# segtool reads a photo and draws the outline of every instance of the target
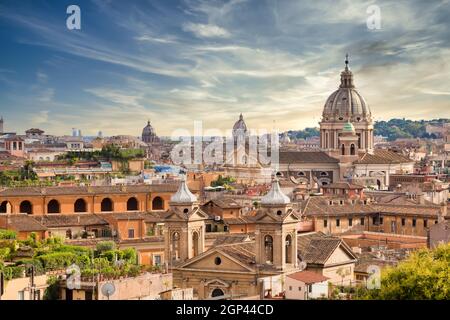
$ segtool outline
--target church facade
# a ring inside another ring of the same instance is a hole
[[[321,186],[341,181],[350,181],[374,189],[385,189],[389,184],[389,175],[397,173],[412,173],[414,169],[414,160],[410,159],[404,155],[387,150],[376,149],[374,145],[374,130],[372,113],[368,104],[356,88],[353,74],[349,67],[348,56],[340,76],[340,84],[337,90],[332,93],[325,102],[320,123],[320,149],[308,151],[279,151],[279,162],[269,168],[263,165],[246,169],[238,166],[229,166],[224,170],[239,181],[250,183],[259,183],[267,181],[267,172],[275,172],[280,179],[284,179],[312,191],[318,191]],[[236,128],[246,131],[247,127],[241,114],[233,129],[233,134]],[[260,172],[259,179],[264,181],[258,181],[258,174],[255,170]]]

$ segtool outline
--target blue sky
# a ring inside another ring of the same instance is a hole
[[[326,97],[337,88],[346,52],[350,53],[350,66],[354,73],[356,86],[368,102],[376,119],[403,117],[412,119],[450,117],[450,2],[413,0],[383,1],[324,1],[261,0],[202,1],[198,0],[166,1],[77,1],[1,0],[0,5],[0,113],[5,119],[5,129],[21,132],[31,127],[38,127],[51,134],[70,134],[72,126],[81,129],[84,134],[96,134],[100,129],[105,135],[124,134],[139,135],[147,120],[151,120],[158,134],[169,135],[176,128],[192,129],[193,121],[203,121],[203,128],[229,129],[242,111],[248,125],[253,128],[297,129],[317,125]],[[81,9],[81,30],[67,30],[66,25],[66,7],[76,3]],[[373,4],[379,5],[381,12],[381,30],[371,30],[366,26],[367,8]]]

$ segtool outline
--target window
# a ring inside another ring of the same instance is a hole
[[[164,208],[164,202],[162,198],[158,196],[152,200],[152,209],[155,210],[163,210]]]
[[[323,225],[326,229],[327,225],[327,219],[324,219],[323,221]]]
[[[341,205],[345,204],[344,203],[343,199],[342,201],[341,199],[339,203],[341,204],[339,205]]]
[[[354,219],[350,218],[348,220],[348,224],[351,228],[352,224],[353,220]]]
[[[428,227],[428,223],[427,219],[424,219],[423,224],[424,222],[424,228],[427,228]]]
[[[303,171],[299,171],[301,172],[298,172],[298,176],[305,176],[305,173]]]
[[[282,215],[282,211],[280,210],[278,210],[277,213],[278,216]]]
[[[112,200],[108,198],[104,198],[101,203],[101,211],[104,212],[108,212],[113,211],[113,204]]]
[[[379,224],[382,225],[383,225],[383,217],[379,217]]]
[[[285,239],[285,261],[286,263],[290,263],[294,262],[292,260],[293,253],[292,255],[292,239],[291,235],[287,235]]]
[[[340,225],[340,219],[336,219],[336,227],[339,227]]]
[[[289,290],[292,291],[292,286],[289,286]]]
[[[266,235],[264,238],[264,243],[265,253],[266,263],[273,263],[273,239],[270,235]]]
[[[134,197],[130,197],[132,198],[128,199],[127,204],[127,211],[137,211],[138,209],[138,202],[136,198]]]
[[[360,218],[360,223],[363,227],[364,226],[365,220],[364,218]]]
[[[350,153],[351,155],[355,155],[355,145],[353,144],[351,144]]]
[[[372,223],[373,225],[377,225],[377,217],[372,217]]]
[[[301,287],[298,287],[298,291],[301,291]]]
[[[309,293],[312,293],[312,285],[309,285],[308,288]]]
[[[402,218],[401,221],[401,225],[404,226],[405,226],[406,222],[405,218]]]
[[[47,206],[47,212],[50,213],[60,213],[60,205],[58,201],[53,199],[53,200],[50,201]]]
[[[77,199],[74,204],[74,211],[75,213],[86,212],[86,203],[84,199]]]
[[[91,291],[85,291],[85,300],[93,300],[93,292]]]
[[[161,255],[155,255],[153,259],[153,264],[157,266],[160,266],[162,262]]]
[[[128,238],[132,239],[133,238],[135,237],[134,229],[128,229]]]
[[[214,261],[215,265],[220,265],[221,263],[221,258],[220,257],[216,257]]]
[[[416,219],[414,219],[416,218],[412,219],[412,227],[416,227]]]

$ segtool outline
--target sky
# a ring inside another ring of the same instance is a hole
[[[55,135],[71,134],[72,128],[79,128],[84,135],[96,135],[99,130],[105,135],[125,134],[139,136],[149,118],[158,135],[170,135],[177,129],[192,130],[194,121],[202,121],[203,129],[229,130],[242,112],[248,127],[255,129],[295,130],[318,125],[326,98],[339,86],[339,74],[344,67],[345,53],[349,54],[356,87],[368,103],[375,120],[386,120],[396,117],[412,119],[450,118],[450,0],[397,0],[373,1],[327,0],[313,1],[287,0],[191,0],[131,1],[97,0],[86,1],[0,0],[0,114],[5,118],[5,130],[22,133],[28,128],[37,127]],[[79,5],[81,12],[81,30],[68,30],[66,8],[72,4]],[[367,9],[372,5],[379,7],[380,29],[368,28],[367,20],[375,12]]]

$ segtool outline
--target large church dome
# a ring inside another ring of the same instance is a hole
[[[324,105],[322,121],[345,121],[358,122],[364,120],[370,120],[371,116],[371,112],[369,107],[362,95],[356,90],[353,81],[353,75],[348,66],[348,60],[347,58],[345,70],[341,74],[341,83],[338,89],[331,94]]]
[[[142,135],[142,141],[148,143],[152,143],[157,141],[158,139],[154,129],[150,123],[150,121],[148,121],[146,126],[143,128]]]

